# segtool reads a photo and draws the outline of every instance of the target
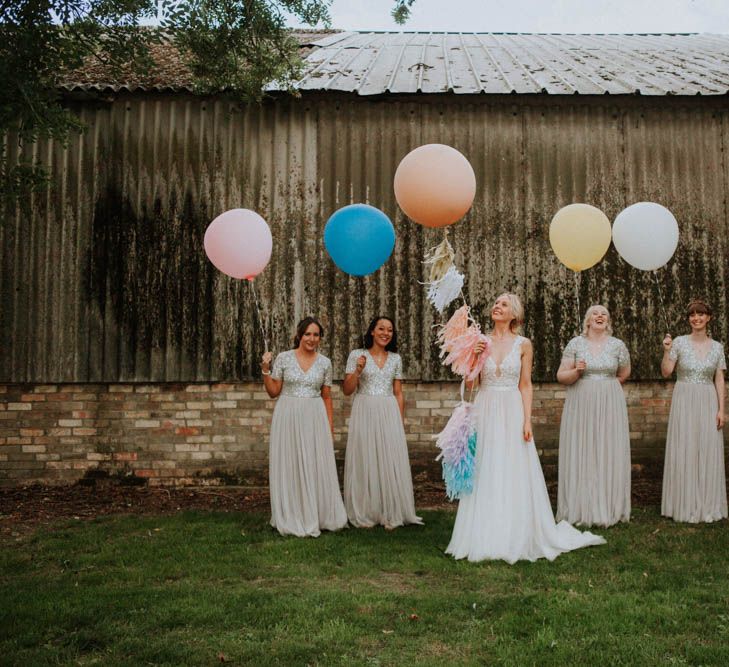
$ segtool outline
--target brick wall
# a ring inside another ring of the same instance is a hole
[[[0,485],[11,486],[39,481],[50,484],[70,484],[86,476],[109,475],[152,484],[265,484],[269,424],[274,403],[257,383],[234,384],[125,384],[95,385],[81,384],[0,386]],[[458,383],[414,383],[405,384],[407,410],[406,431],[413,465],[437,470],[432,434],[440,431],[458,400]],[[631,428],[633,463],[639,465],[662,461],[672,384],[659,382],[628,383],[626,390]],[[559,422],[565,391],[559,384],[535,384],[533,418],[536,439],[547,477],[555,475]],[[351,399],[343,397],[339,387],[333,387],[337,457],[342,460]]]

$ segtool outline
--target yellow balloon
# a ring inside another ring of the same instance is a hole
[[[549,236],[551,246],[556,256],[565,266],[574,271],[581,271],[591,267],[601,260],[609,248],[611,241],[611,225],[606,215],[599,209],[587,204],[575,203],[560,209],[553,218],[550,225]]]

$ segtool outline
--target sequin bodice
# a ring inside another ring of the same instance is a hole
[[[321,395],[321,389],[322,385],[331,386],[332,380],[332,368],[331,361],[323,355],[319,354],[310,368],[305,373],[301,368],[296,357],[295,350],[289,350],[278,355],[274,362],[271,378],[283,381],[281,395],[294,397],[305,398],[317,397]]]
[[[695,384],[713,384],[717,369],[726,370],[726,363],[723,344],[712,340],[710,349],[705,358],[701,358],[696,352],[688,336],[679,336],[674,341],[669,355],[671,359],[676,361],[677,381]]]
[[[492,355],[487,358],[481,377],[481,381],[482,387],[490,389],[518,389],[518,386],[521,373],[521,346],[525,338],[518,336],[514,341],[511,349],[497,367]]]
[[[393,380],[402,379],[402,361],[400,356],[393,352],[388,352],[386,360],[382,368],[378,367],[369,351],[364,349],[356,349],[351,352],[347,360],[346,369],[347,374],[355,372],[358,358],[364,354],[367,360],[359,380],[357,393],[372,396],[391,396],[393,392]]]
[[[563,352],[562,358],[574,361],[585,360],[586,367],[580,380],[602,380],[615,378],[618,369],[630,365],[630,358],[626,345],[620,340],[611,336],[607,338],[599,351],[593,355],[587,338],[581,335],[570,340]]]

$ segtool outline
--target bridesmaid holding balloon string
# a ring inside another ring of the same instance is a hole
[[[344,489],[345,504],[350,523],[355,526],[365,528],[382,525],[388,530],[407,524],[422,524],[421,519],[416,514],[406,438],[403,425],[404,413],[404,401],[402,391],[402,361],[397,352],[397,335],[393,321],[387,317],[379,316],[372,319],[363,338],[363,347],[350,353],[347,363],[343,391],[346,396],[356,392],[352,407],[345,460]]]
[[[690,302],[686,311],[691,334],[673,339],[668,333],[663,339],[662,377],[669,378],[675,369],[677,373],[670,410],[666,446],[661,513],[678,521],[694,523],[716,521],[727,517],[727,499],[725,473],[723,428],[725,423],[724,403],[726,362],[723,345],[709,336],[707,328],[712,318],[712,308],[704,301],[696,299]]]
[[[271,513],[271,525],[283,535],[309,536],[318,537],[321,530],[339,530],[347,524],[347,517],[340,491],[333,449],[333,416],[331,396],[332,368],[331,361],[317,350],[324,332],[321,325],[314,317],[307,317],[297,324],[294,349],[278,354],[271,370],[271,352],[264,353],[261,363],[264,387],[271,398],[278,398],[271,423],[269,468]]]

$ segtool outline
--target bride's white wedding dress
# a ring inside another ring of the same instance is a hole
[[[492,358],[487,359],[481,378],[481,385],[475,400],[477,439],[473,492],[460,500],[452,536],[446,552],[458,559],[466,558],[471,561],[498,559],[513,563],[519,560],[554,559],[561,553],[584,547],[606,543],[602,537],[577,530],[564,520],[556,525],[535,444],[523,440],[524,416],[522,398],[518,388],[521,369],[521,346],[525,338],[517,337],[511,350],[497,368]]]

